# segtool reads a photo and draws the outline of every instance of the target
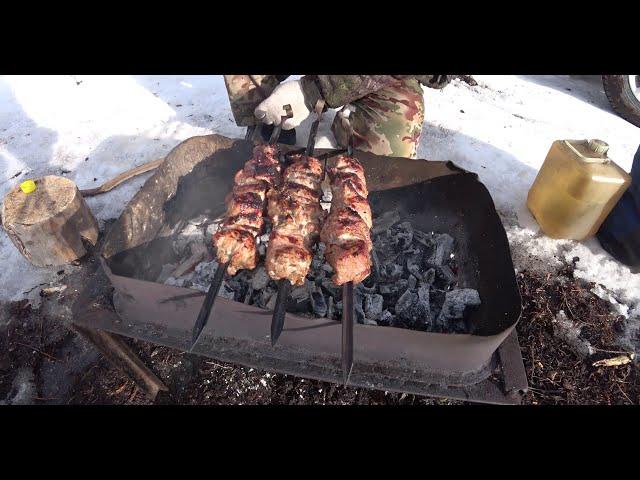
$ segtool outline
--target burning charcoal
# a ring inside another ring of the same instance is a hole
[[[428,306],[430,302],[429,300],[429,296],[430,290],[428,286],[421,286],[418,290],[417,292],[418,296],[418,303],[424,303]]]
[[[414,275],[410,275],[408,281],[408,288],[410,289],[414,289],[417,285],[418,280],[417,279]]]
[[[330,295],[335,297],[337,298],[341,298],[341,294],[342,290],[340,286],[335,285],[330,279],[326,278],[321,281],[322,288]]]
[[[382,313],[378,322],[379,325],[383,325],[388,326],[392,324],[395,317],[388,310],[384,310]]]
[[[396,313],[406,322],[409,327],[417,327],[415,326],[425,327],[431,325],[431,318],[429,298],[429,287],[421,287],[417,293],[410,292],[410,301],[404,299],[403,302],[405,302],[401,311],[396,310]]]
[[[296,287],[292,289],[289,297],[297,302],[305,300],[309,298],[309,289],[307,285],[305,284],[306,285]]]
[[[400,314],[405,311],[410,309],[411,305],[416,303],[418,298],[417,294],[408,289],[400,296],[400,297],[396,303],[395,309],[396,315]]]
[[[434,282],[436,273],[434,268],[431,268],[422,274],[422,282],[426,285],[432,285]]]
[[[319,243],[316,250],[315,254],[312,260],[311,266],[311,270],[314,271],[320,269],[324,263],[324,255],[325,247],[323,243]]]
[[[364,295],[365,294],[372,294],[376,293],[378,290],[376,283],[371,286],[369,286],[365,285],[366,279],[365,282],[359,283],[356,287],[357,291]]]
[[[457,289],[446,292],[443,306],[438,317],[438,325],[446,329],[447,323],[452,319],[462,319],[467,308],[477,306],[481,303],[478,292],[476,290],[468,288],[461,289]]]
[[[327,308],[327,312],[326,314],[327,318],[332,319],[334,318],[334,301],[332,296],[328,296]]]
[[[252,281],[251,279],[251,284],[254,290],[261,290],[265,288],[269,282],[270,279],[266,272],[265,266],[259,265],[253,272]]]
[[[388,278],[393,280],[398,279],[402,276],[403,272],[403,270],[402,266],[394,263],[386,265],[386,273]]]
[[[235,294],[234,290],[230,287],[226,281],[224,281],[222,285],[218,294],[219,297],[225,298],[231,300],[235,300]]]
[[[311,293],[311,303],[313,311],[316,315],[320,317],[324,317],[327,313],[328,307],[324,295],[320,292],[316,291]]]
[[[218,267],[218,262],[214,260],[209,262],[202,262],[197,265],[194,270],[194,281],[200,284],[206,284],[210,283],[213,278]]]
[[[429,297],[430,295],[430,303],[432,318],[438,318],[440,312],[445,300],[445,291],[439,290],[431,287]]]
[[[306,283],[305,285],[293,288],[289,296],[288,301],[288,305],[287,309],[294,312],[309,312],[311,309],[310,294],[309,287]]]
[[[243,303],[245,304],[249,304],[251,299],[252,293],[253,295],[254,290],[250,285],[245,295]]]
[[[276,303],[277,299],[277,295],[278,294],[274,293],[269,300],[265,306],[267,310],[274,310],[275,308]]]
[[[449,234],[444,233],[444,234],[433,234],[433,240],[435,244],[435,248],[428,259],[427,262],[432,265],[441,266],[448,260],[453,250],[454,244],[454,240]]]
[[[328,263],[324,263],[321,267],[321,271],[322,270],[328,274],[331,275],[334,273],[333,268]]]
[[[363,324],[365,319],[365,314],[363,308],[364,297],[357,289],[354,290],[353,301],[354,305],[355,317],[357,323]]]
[[[432,241],[430,236],[425,233],[418,230],[414,230],[414,241],[426,247],[431,248],[433,245]]]
[[[377,279],[381,278],[380,277],[380,262],[379,260],[375,249],[373,249],[371,253],[372,267],[372,271],[373,275],[372,276]]]
[[[371,231],[373,235],[377,235],[386,231],[392,226],[400,220],[400,216],[398,211],[386,211],[381,215],[374,219],[374,223],[373,227]]]
[[[256,297],[255,303],[258,307],[262,308],[266,308],[267,305],[272,296],[276,294],[275,290],[268,287],[260,291],[259,291]]]
[[[451,286],[457,282],[457,277],[448,265],[444,265],[440,267],[439,266],[438,271],[440,278],[444,281],[447,286]]]
[[[364,311],[368,319],[377,320],[379,319],[382,313],[383,307],[383,299],[382,295],[376,294],[368,294],[364,296]]]
[[[395,237],[397,243],[397,247],[403,250],[411,247],[413,240],[413,229],[410,222],[404,222],[396,226],[397,230]]]
[[[422,255],[418,256],[414,255],[410,255],[412,256],[407,257],[406,263],[407,267],[407,271],[412,274],[418,278],[422,278],[422,270],[421,265]]]

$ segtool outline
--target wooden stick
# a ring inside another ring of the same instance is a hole
[[[108,192],[131,178],[150,171],[158,167],[164,160],[164,158],[152,161],[126,171],[96,188],[91,189],[79,190],[83,197],[89,197]]]
[[[84,337],[91,343],[119,370],[126,375],[132,380],[154,400],[158,395],[162,391],[168,392],[168,388],[142,361],[124,341],[118,336],[105,331],[95,329],[91,329],[72,323],[71,328]]]

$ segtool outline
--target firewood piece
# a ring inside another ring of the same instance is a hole
[[[98,238],[99,230],[97,222],[73,181],[63,177],[53,176],[46,176],[35,180],[37,189],[30,193],[25,193],[17,186],[6,195],[2,207],[2,223],[9,236],[22,255],[36,266],[62,265],[80,258],[87,253],[82,238],[95,245]]]
[[[96,188],[80,190],[83,197],[88,197],[107,192],[118,186],[129,179],[155,169],[164,161],[164,157],[130,169],[120,174]]]
[[[147,367],[133,350],[117,335],[102,330],[86,328],[77,324],[72,324],[71,328],[83,336],[97,348],[107,359],[114,366],[132,380],[149,396],[151,400],[155,400],[160,392],[168,392],[169,390],[165,384]]]

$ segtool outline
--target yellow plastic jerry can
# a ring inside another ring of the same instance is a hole
[[[595,234],[631,182],[631,177],[607,156],[608,144],[600,140],[558,140],[553,143],[541,168],[528,194],[527,206],[546,235],[555,238],[582,240]]]

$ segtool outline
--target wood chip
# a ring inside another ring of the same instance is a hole
[[[46,295],[50,295],[54,293],[58,293],[63,291],[68,287],[65,285],[62,285],[58,286],[44,288],[42,289],[42,293]]]
[[[635,355],[634,353],[630,353],[607,359],[600,360],[593,363],[593,367],[606,367],[619,366],[624,365],[630,363],[634,359]]]

